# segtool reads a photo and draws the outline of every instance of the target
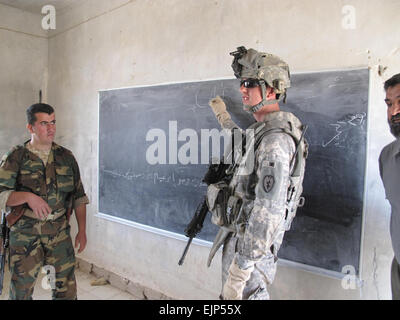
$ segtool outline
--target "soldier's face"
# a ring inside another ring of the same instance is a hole
[[[36,119],[37,119],[33,125],[29,124],[28,123],[27,127],[34,139],[41,144],[46,145],[51,144],[54,140],[55,135],[56,131],[56,127],[55,112],[50,115],[46,113],[35,113]]]
[[[261,102],[262,101],[262,97],[261,86],[251,87],[253,88],[247,88],[243,85],[241,85],[240,89],[239,89],[242,95],[242,103],[245,105],[250,106],[254,106]]]
[[[396,138],[400,138],[400,84],[395,85],[397,86],[389,87],[386,92],[386,97],[385,101],[387,105],[387,113],[388,121],[390,128],[391,132]]]

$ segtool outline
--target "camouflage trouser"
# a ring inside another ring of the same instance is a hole
[[[48,275],[48,279],[53,280],[52,288],[52,298],[56,300],[68,299],[76,299],[76,282],[74,273],[75,265],[75,256],[70,233],[70,229],[66,217],[64,216],[56,220],[44,222],[26,217],[22,217],[11,229],[10,236],[10,270],[11,274],[10,295],[9,293],[10,300],[31,300],[34,288],[38,274],[43,266],[50,266],[46,268],[50,271],[55,271],[55,275]]]
[[[275,256],[269,249],[268,251],[256,264],[250,278],[246,283],[243,293],[242,300],[268,300],[271,299],[267,290],[267,285],[271,285],[274,280],[277,267]],[[229,269],[237,250],[237,242],[240,241],[240,238],[229,236],[224,243],[222,259],[222,289],[227,279]],[[276,254],[279,249],[283,239],[284,234],[284,230],[281,230],[278,234],[274,243]]]

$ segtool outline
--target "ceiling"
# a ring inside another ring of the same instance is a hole
[[[0,0],[0,4],[11,6],[22,10],[27,11],[38,14],[41,14],[42,7],[46,5],[53,5],[57,11],[61,11],[79,2],[79,0]]]

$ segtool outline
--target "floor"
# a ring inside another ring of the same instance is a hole
[[[75,273],[77,281],[77,288],[78,300],[139,300],[138,298],[109,284],[97,286],[92,286],[91,282],[97,279],[94,275],[89,274],[77,269]],[[44,278],[46,274],[41,273],[38,279],[34,290],[33,299],[36,300],[51,300],[51,289],[46,289],[47,285]],[[8,300],[9,296],[10,273],[6,269],[2,295],[0,296],[0,300]]]

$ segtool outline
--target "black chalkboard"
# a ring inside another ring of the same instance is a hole
[[[253,116],[242,111],[238,80],[230,79],[131,88],[100,91],[99,103],[99,212],[176,233],[182,233],[206,191],[206,185],[201,181],[208,166],[203,160],[211,157],[211,146],[200,145],[203,130],[221,129],[208,105],[209,100],[217,95],[224,98],[234,121],[244,129],[254,122]],[[367,116],[369,73],[367,69],[296,74],[292,75],[292,86],[289,90],[287,104],[281,104],[282,111],[291,111],[304,123],[309,125],[306,137],[310,145],[304,184],[305,207],[299,209],[291,229],[286,234],[278,257],[292,261],[341,273],[343,266],[350,265],[359,273],[359,266],[366,154]],[[212,242],[218,229],[210,221],[209,216],[199,238]],[[190,147],[195,140],[199,146],[197,151]],[[166,143],[166,149],[158,148],[164,138]],[[160,161],[157,165],[150,164],[154,157]],[[187,165],[182,159],[190,160]]]

